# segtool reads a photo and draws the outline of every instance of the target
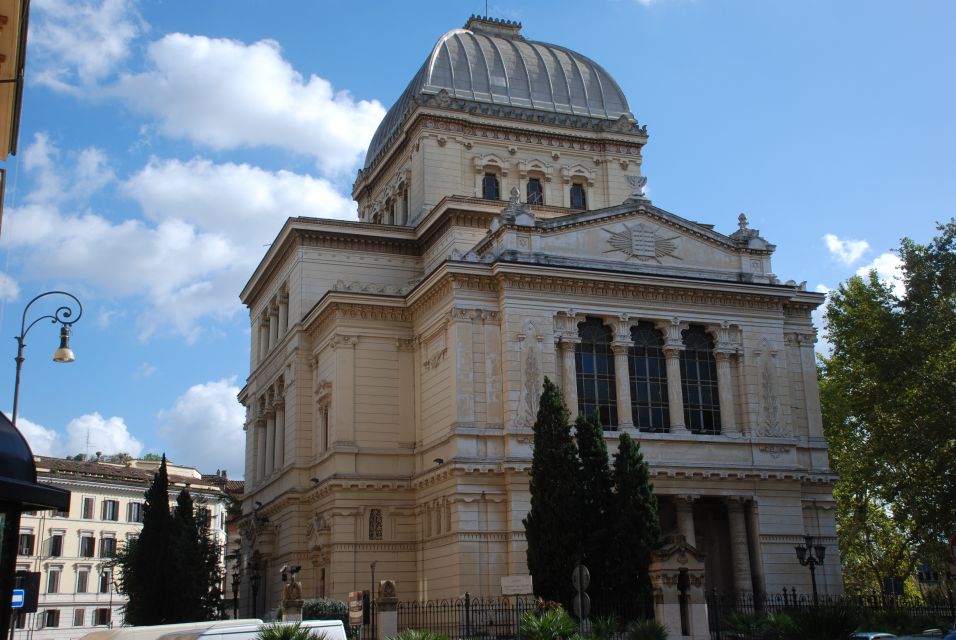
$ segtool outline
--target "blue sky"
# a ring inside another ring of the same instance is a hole
[[[7,162],[8,182],[0,249],[0,322],[4,336],[16,336],[25,302],[41,291],[63,287],[83,299],[85,313],[73,331],[77,362],[66,367],[49,362],[58,337],[52,325],[39,324],[28,335],[19,424],[38,454],[167,452],[174,461],[241,476],[243,411],[234,398],[248,373],[249,325],[237,294],[288,215],[355,218],[349,189],[375,127],[442,33],[485,11],[483,1],[414,2],[33,0],[19,153]],[[900,237],[928,241],[936,223],[956,215],[956,81],[956,2],[644,0],[547,1],[490,2],[489,14],[523,22],[523,35],[575,49],[602,64],[621,85],[638,120],[650,129],[643,170],[655,205],[730,234],[741,211],[776,246],[775,273],[822,291],[871,266],[891,279]],[[8,341],[9,375],[0,376],[0,406],[8,413],[12,404],[15,341]],[[30,318],[50,310],[35,305]]]

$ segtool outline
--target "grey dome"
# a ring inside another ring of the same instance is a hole
[[[616,81],[599,65],[581,54],[556,45],[526,40],[519,34],[520,24],[511,22],[472,17],[465,28],[451,30],[441,37],[404,92],[388,112],[374,135],[366,155],[365,168],[372,164],[401,124],[413,100],[420,96],[436,95],[444,89],[452,99],[613,120],[624,116],[633,120],[626,98]]]

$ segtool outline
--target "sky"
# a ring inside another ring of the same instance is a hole
[[[32,0],[19,151],[6,162],[7,184],[0,242],[0,333],[18,336],[24,306],[39,292],[64,289],[81,298],[84,313],[74,327],[75,364],[53,364],[58,328],[41,321],[27,335],[18,424],[37,455],[166,453],[174,462],[242,477],[244,411],[235,399],[249,372],[249,318],[238,294],[288,215],[356,219],[350,190],[374,129],[443,33],[486,11],[484,0],[365,2],[273,0]],[[488,2],[489,15],[522,22],[524,37],[566,46],[596,60],[619,82],[639,123],[649,126],[643,168],[654,205],[731,234],[741,212],[777,249],[772,263],[777,276],[825,292],[872,267],[891,283],[899,263],[894,252],[903,236],[927,243],[937,224],[956,216],[956,37],[956,2],[849,0],[555,0],[494,2]],[[0,376],[0,410],[11,411],[17,342],[8,341],[8,374]],[[59,301],[48,295],[30,308],[27,322],[52,311]]]

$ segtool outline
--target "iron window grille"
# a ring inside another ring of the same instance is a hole
[[[497,175],[493,173],[486,173],[483,178],[482,183],[482,199],[495,200],[500,199],[500,194],[499,183]]]
[[[628,351],[628,358],[632,412],[635,425],[641,432],[668,432],[670,423],[666,367],[666,360],[663,349],[664,341],[660,332],[649,322],[640,322],[631,328],[633,344]]]
[[[615,369],[611,343],[613,338],[611,329],[598,318],[590,318],[578,325],[580,341],[575,348],[575,359],[578,400],[578,413],[588,416],[596,411],[605,430],[615,430],[618,424]]]
[[[526,191],[526,200],[528,204],[540,205],[544,204],[542,185],[539,178],[531,178],[527,180]]]
[[[584,210],[587,208],[586,203],[586,191],[584,185],[580,183],[573,183],[570,188],[570,200],[571,208]]]
[[[719,434],[721,430],[716,364],[713,341],[701,325],[693,325],[688,329],[682,332],[684,349],[681,353],[680,362],[685,423],[688,430],[694,433],[713,435]]]

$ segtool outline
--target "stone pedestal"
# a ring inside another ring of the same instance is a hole
[[[688,544],[684,537],[679,535],[669,536],[664,545],[654,553],[649,570],[650,578],[654,594],[656,621],[666,627],[669,638],[685,638],[693,640],[710,640],[704,586],[704,555]]]
[[[282,621],[298,622],[303,620],[302,615],[303,603],[303,599],[298,599],[294,600],[282,600]]]
[[[394,580],[380,580],[378,588],[378,593],[375,600],[376,622],[376,640],[385,640],[385,638],[392,638],[398,635],[397,605],[398,601]]]

